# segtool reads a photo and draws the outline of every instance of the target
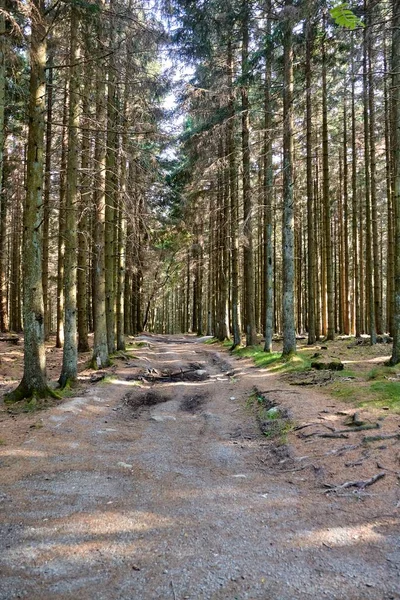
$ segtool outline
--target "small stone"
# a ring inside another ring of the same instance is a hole
[[[170,415],[153,415],[149,419],[157,422],[173,421],[176,421],[176,419],[174,416]]]

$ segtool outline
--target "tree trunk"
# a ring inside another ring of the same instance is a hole
[[[309,18],[306,24],[306,138],[307,172],[307,224],[308,238],[307,243],[308,265],[308,277],[307,281],[308,289],[308,344],[311,345],[316,343],[315,289],[316,257],[314,223],[315,223],[314,212],[313,186],[312,157],[313,152],[312,145],[312,68],[311,61],[314,35],[313,26]]]
[[[394,279],[395,283],[394,288],[394,311],[393,320],[394,324],[393,335],[393,346],[391,360],[392,365],[400,362],[400,0],[393,0],[393,26],[392,49],[392,87],[393,127],[394,175],[393,205],[395,228],[395,266]]]
[[[65,222],[66,226],[65,235],[64,284],[65,308],[64,331],[63,364],[59,382],[62,388],[75,383],[77,376],[77,246],[78,160],[79,103],[79,82],[80,75],[79,70],[80,50],[78,42],[79,15],[77,6],[71,5],[71,16],[70,49],[69,57],[70,65],[69,92],[68,141],[68,154],[66,179],[67,187],[65,210]]]
[[[282,237],[282,255],[283,261],[282,265],[283,297],[282,307],[283,329],[283,357],[289,357],[296,352],[296,339],[294,309],[294,209],[293,186],[293,50],[292,23],[288,14],[283,23],[284,80],[283,87],[283,210]],[[293,4],[291,0],[285,0],[285,9],[293,10]]]
[[[32,8],[31,29],[30,64],[29,115],[26,194],[24,216],[24,230],[23,253],[24,276],[24,374],[19,386],[7,396],[7,401],[17,401],[27,397],[44,397],[51,393],[47,385],[44,337],[44,313],[42,279],[42,230],[43,208],[43,173],[45,97],[46,39],[44,20],[44,7],[43,0],[34,0]]]
[[[101,62],[96,73],[96,121],[98,129],[96,133],[95,150],[95,188],[93,196],[94,212],[93,266],[94,276],[94,299],[93,306],[95,327],[92,364],[93,368],[101,368],[109,365],[109,354],[107,340],[105,282],[105,263],[104,240],[105,218],[105,185],[106,163],[106,141],[105,137],[106,113],[105,82]],[[104,42],[104,36],[100,22],[98,37]],[[104,1],[100,4],[104,9]]]
[[[327,85],[327,72],[325,42],[325,37],[323,37],[322,44],[322,140],[323,154],[322,158],[323,164],[323,181],[324,233],[324,243],[326,267],[327,314],[327,340],[333,340],[335,335],[335,316],[333,263],[331,233],[331,212],[329,182],[329,156],[328,133]]]
[[[61,157],[59,187],[59,211],[58,252],[57,275],[57,319],[56,342],[56,347],[61,348],[64,343],[64,269],[65,247],[65,214],[66,182],[67,153],[68,133],[67,127],[68,119],[68,84],[66,80],[64,94],[63,115],[61,139]]]
[[[232,349],[241,344],[240,325],[239,280],[239,249],[238,232],[239,212],[238,201],[237,178],[236,156],[235,149],[235,113],[233,84],[234,66],[233,52],[231,39],[228,40],[227,59],[228,87],[229,93],[229,116],[227,128],[227,151],[229,158],[229,183],[230,205],[231,260],[231,292],[232,314],[232,332],[233,338]]]
[[[88,327],[88,278],[88,248],[90,201],[90,135],[89,130],[91,81],[90,74],[93,65],[88,61],[89,55],[86,50],[85,55],[87,61],[85,70],[84,85],[82,93],[82,115],[81,119],[82,137],[81,160],[80,195],[79,206],[78,235],[78,251],[77,290],[77,317],[78,339],[78,352],[89,352]]]
[[[374,53],[372,35],[373,13],[375,2],[370,0],[368,8],[369,15],[370,29],[367,33],[368,46],[367,50],[368,54],[368,94],[369,116],[369,132],[370,158],[370,185],[372,238],[373,270],[373,293],[374,305],[375,327],[375,332],[381,335],[383,332],[383,319],[381,297],[381,271],[379,247],[378,219],[377,208],[377,187],[376,176],[377,172],[376,159],[376,143],[375,139],[376,131],[375,106],[374,79],[373,75],[374,61]]]
[[[50,216],[50,201],[51,179],[52,136],[53,89],[53,50],[51,46],[49,51],[48,64],[48,78],[46,87],[47,93],[47,109],[46,132],[45,167],[43,205],[43,241],[42,264],[42,276],[44,307],[44,323],[45,339],[48,340],[50,331],[48,287],[49,281],[49,238]]]
[[[370,27],[364,29],[363,68],[363,91],[364,133],[365,193],[366,221],[366,273],[365,277],[366,285],[366,295],[368,306],[368,314],[367,323],[370,336],[370,341],[371,345],[376,344],[375,305],[374,298],[373,275],[375,267],[373,263],[372,243],[371,202],[370,146],[369,127],[368,94],[368,83],[367,38],[370,34]],[[367,21],[371,22],[369,16]],[[367,6],[365,1],[364,6]]]
[[[105,196],[106,200],[105,213],[105,281],[106,303],[107,341],[109,353],[115,352],[115,284],[116,210],[116,193],[117,189],[116,172],[117,129],[116,82],[115,65],[114,61],[115,29],[113,12],[114,8],[114,0],[110,0],[109,10],[111,14],[110,41],[110,52],[108,74],[107,113],[107,142],[106,165]]]
[[[360,287],[359,262],[359,229],[362,225],[359,220],[357,194],[357,156],[356,133],[356,111],[355,88],[356,82],[354,48],[354,34],[352,34],[352,97],[351,110],[352,132],[352,227],[352,242],[353,264],[353,308],[352,312],[353,318],[354,332],[356,337],[360,337],[361,333]]]
[[[272,129],[273,121],[272,117],[271,94],[273,49],[271,37],[272,28],[271,23],[271,0],[268,0],[266,8],[267,14],[267,37],[265,55],[264,111],[264,184],[263,188],[264,212],[264,274],[265,306],[263,307],[265,312],[265,333],[264,352],[272,352],[272,344],[274,317],[274,308],[273,287],[274,283],[273,260],[273,215],[272,211],[273,195],[273,168]]]
[[[254,270],[252,218],[253,206],[251,194],[250,166],[249,123],[249,86],[248,77],[249,73],[248,58],[249,34],[249,7],[248,0],[243,0],[242,43],[242,78],[243,78],[241,90],[242,112],[242,162],[243,212],[244,226],[243,224],[244,246],[243,250],[244,264],[245,308],[245,320],[246,342],[246,346],[252,346],[257,344],[257,337],[255,321],[255,293]]]
[[[5,0],[0,0],[0,331],[7,331],[9,327],[7,300],[7,278],[6,274],[7,270],[7,219],[8,205],[6,192],[4,184],[4,178],[5,164],[4,157],[5,135],[5,105],[6,99],[5,95],[6,73],[5,55],[6,45],[6,27],[4,11],[5,9]]]

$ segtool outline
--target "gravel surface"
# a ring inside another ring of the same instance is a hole
[[[188,337],[141,336],[145,345],[134,350],[135,358],[119,362],[112,381],[85,386],[77,396],[38,414],[12,417],[3,412],[0,420],[1,512],[0,535],[0,600],[27,599],[170,600],[299,600],[308,599],[367,600],[400,599],[399,490],[398,440],[391,440],[380,449],[365,450],[359,445],[361,433],[355,433],[350,440],[301,437],[305,429],[291,431],[286,444],[264,437],[247,402],[255,386],[287,411],[295,426],[336,422],[340,405],[314,391],[292,388],[273,376]],[[377,459],[385,462],[385,478],[365,490],[337,489],[327,494],[325,484],[338,485],[348,480],[366,479],[377,473]],[[388,432],[398,429],[398,419],[387,420]],[[345,462],[358,461],[355,467],[345,467]]]

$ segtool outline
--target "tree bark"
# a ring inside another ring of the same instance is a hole
[[[289,357],[296,352],[296,339],[294,309],[294,209],[293,186],[293,51],[292,20],[286,14],[283,26],[284,75],[283,90],[283,212],[282,235],[282,252],[283,262],[282,266],[283,294],[282,312],[283,326],[283,357]],[[285,0],[285,9],[293,10],[293,4],[291,0]]]
[[[393,345],[392,351],[391,363],[396,364],[400,362],[400,0],[393,0],[393,26],[392,49],[392,82],[393,132],[394,174],[393,207],[395,226],[395,261],[394,284]]]
[[[314,35],[313,26],[309,18],[306,23],[306,138],[307,170],[307,228],[308,234],[307,243],[308,265],[308,343],[310,345],[315,344],[316,340],[315,292],[316,256],[314,222],[315,224],[314,212],[313,183],[312,158],[312,67],[311,61]]]
[[[86,62],[83,91],[82,89],[82,112],[81,121],[82,137],[81,160],[80,193],[79,204],[78,235],[77,308],[78,348],[78,352],[89,352],[88,325],[88,276],[88,247],[90,203],[90,136],[89,129],[91,81],[90,72],[92,68],[90,62]],[[86,50],[85,55],[87,61],[89,57],[89,54]]]
[[[371,183],[370,140],[368,100],[368,54],[367,49],[370,24],[370,19],[368,16],[369,26],[364,31],[363,66],[363,92],[364,134],[365,192],[366,224],[366,273],[365,277],[366,285],[366,294],[368,310],[368,317],[367,321],[371,345],[376,344],[375,305],[373,279],[375,266],[373,263],[372,243],[373,244],[372,234],[371,211]],[[364,5],[366,8],[366,1]]]
[[[329,152],[328,129],[327,87],[327,73],[325,39],[325,34],[322,40],[322,141],[323,153],[322,157],[323,167],[323,187],[324,227],[324,243],[326,267],[327,312],[327,340],[333,340],[335,336],[335,318],[334,285],[333,262],[332,250],[331,229],[331,212],[329,182]]]
[[[29,117],[26,193],[24,215],[24,230],[23,253],[24,276],[24,374],[19,386],[7,396],[6,400],[10,402],[20,400],[27,397],[44,397],[52,393],[47,385],[44,337],[44,314],[42,276],[42,230],[43,208],[43,167],[45,115],[45,92],[46,40],[44,20],[44,0],[33,0],[31,23]]]
[[[239,346],[241,342],[240,327],[239,276],[239,252],[238,229],[239,215],[237,181],[237,170],[234,133],[235,131],[235,112],[233,83],[234,65],[232,42],[229,37],[227,52],[227,66],[229,98],[228,111],[229,115],[227,129],[227,151],[229,158],[229,183],[230,205],[230,222],[231,244],[231,292],[232,314],[232,333],[233,337],[232,348]]]
[[[49,273],[49,238],[50,216],[51,167],[52,147],[52,124],[53,102],[53,49],[50,42],[47,46],[50,46],[48,60],[48,78],[46,87],[47,93],[47,108],[46,131],[45,168],[43,206],[43,242],[42,265],[43,298],[44,300],[44,322],[45,340],[49,338],[50,329],[49,316],[49,300],[48,295]]]
[[[265,333],[264,352],[272,352],[272,344],[274,317],[274,308],[273,287],[274,283],[273,260],[273,216],[272,212],[273,194],[273,162],[272,139],[272,117],[271,94],[273,49],[271,35],[272,31],[271,18],[271,0],[268,0],[266,8],[267,16],[267,29],[266,33],[267,37],[265,51],[265,71],[264,94],[264,183],[263,187],[264,209],[264,287],[265,307],[264,305],[265,316]]]
[[[251,194],[250,163],[249,126],[249,88],[248,76],[249,72],[248,59],[249,33],[249,5],[248,0],[243,0],[242,33],[242,76],[243,80],[241,90],[242,112],[242,166],[243,212],[244,226],[243,224],[244,246],[243,250],[244,264],[245,306],[245,320],[246,342],[246,346],[252,346],[257,344],[257,337],[255,321],[255,293],[254,270],[253,241],[253,204]]]
[[[5,92],[6,86],[6,65],[5,61],[6,41],[6,24],[4,12],[5,8],[5,0],[0,0],[0,331],[7,331],[9,327],[9,320],[7,300],[7,223],[8,201],[4,184],[5,163],[4,158],[5,134],[5,110],[6,96]]]
[[[80,59],[80,50],[78,42],[79,17],[78,8],[72,4],[71,9],[70,51],[69,56],[70,65],[68,133],[68,154],[66,179],[67,187],[65,210],[65,222],[66,226],[65,235],[64,284],[65,307],[64,330],[63,363],[59,383],[62,388],[75,383],[77,376],[77,244],[78,164],[78,154],[79,146],[78,142],[80,97],[79,93],[80,75],[78,63]]]
[[[115,353],[115,295],[116,217],[117,205],[116,201],[117,183],[116,171],[117,165],[116,157],[117,145],[117,132],[116,79],[114,57],[114,47],[115,43],[114,36],[116,35],[113,12],[114,8],[114,0],[111,0],[109,8],[111,15],[111,22],[109,38],[110,52],[108,72],[107,113],[107,141],[106,164],[105,195],[106,202],[105,211],[105,282],[106,304],[107,339],[109,354]]]
[[[95,327],[92,364],[93,368],[101,368],[109,365],[109,354],[107,340],[106,311],[105,284],[105,263],[104,240],[105,218],[105,185],[106,163],[106,141],[105,137],[106,119],[106,101],[104,76],[102,72],[102,64],[99,63],[96,73],[96,121],[98,129],[96,133],[95,150],[95,188],[93,196],[94,210],[93,270],[94,274],[94,299],[93,306]],[[101,22],[99,25],[98,38],[104,42],[104,35]],[[101,0],[100,7],[104,9],[104,1]]]

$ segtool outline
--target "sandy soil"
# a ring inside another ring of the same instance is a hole
[[[378,431],[347,431],[345,422],[354,411],[317,391],[291,386],[277,377],[186,336],[141,336],[145,345],[113,367],[114,380],[91,384],[85,370],[76,396],[46,410],[32,414],[9,415],[2,406],[0,414],[0,511],[0,599],[25,598],[32,600],[95,598],[99,600],[218,600],[297,600],[321,598],[355,600],[400,599],[400,453],[398,439],[390,437],[375,442],[363,443],[363,438]],[[286,438],[271,440],[263,436],[248,400],[254,389],[285,411],[294,426]],[[399,434],[399,419],[384,412],[358,412],[364,423],[380,423],[379,436]],[[378,474],[386,475],[367,488],[339,486],[344,483],[365,481]],[[344,437],[320,437],[328,432]]]

